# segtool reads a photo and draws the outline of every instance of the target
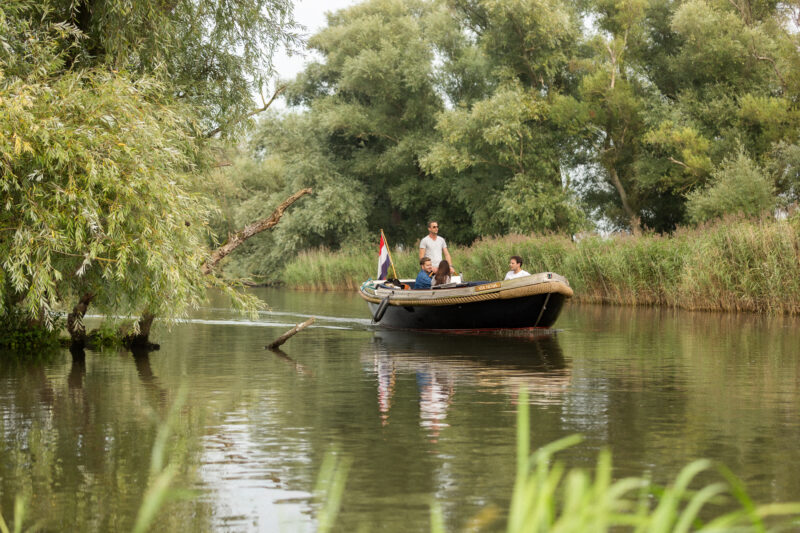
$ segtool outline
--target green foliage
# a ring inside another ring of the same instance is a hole
[[[442,140],[433,146],[422,162],[424,168],[444,180],[453,197],[463,202],[471,214],[473,227],[481,234],[551,230],[574,231],[581,226],[584,216],[569,191],[563,190],[558,165],[558,156],[549,149],[554,140],[548,132],[549,104],[515,82],[501,87],[489,98],[474,104],[471,109],[459,108],[442,114],[437,125]]]
[[[300,44],[292,17],[292,3],[288,0],[249,0],[244,2],[221,0],[198,2],[187,0],[164,2],[113,0],[101,2],[82,0],[49,0],[45,2],[10,0],[3,8],[10,16],[23,20],[27,35],[37,39],[47,29],[80,37],[67,44],[49,45],[43,47],[51,52],[60,52],[61,63],[76,70],[97,67],[129,71],[133,77],[155,77],[170,86],[168,92],[179,96],[192,110],[200,128],[208,132],[218,125],[226,125],[222,135],[234,133],[246,124],[235,121],[254,107],[253,97],[272,73],[272,57],[276,47],[285,46],[291,49]],[[20,69],[33,69],[24,58],[20,48],[31,46],[23,41],[12,44],[12,75]]]
[[[577,44],[580,23],[573,5],[568,3],[548,0],[525,1],[519,0],[497,1],[470,0],[454,3],[456,17],[460,19],[461,24],[477,35],[480,48],[492,61],[497,73],[519,80],[524,85],[542,87],[561,86],[568,83],[564,70]]]
[[[800,146],[797,144],[792,144],[782,141],[775,145],[773,149],[765,163],[766,169],[775,184],[777,190],[785,199],[787,203],[795,203],[800,201]]]
[[[230,259],[226,268],[229,272],[259,277],[271,275],[299,251],[306,248],[324,246],[336,248],[342,243],[360,242],[366,233],[367,202],[365,193],[355,179],[341,172],[332,156],[325,151],[325,138],[316,128],[308,115],[291,115],[281,119],[272,115],[260,122],[251,137],[245,154],[236,158],[233,165],[221,172],[220,180],[232,186],[232,190],[217,192],[221,204],[230,206],[222,209],[228,218],[217,223],[218,232],[234,231],[251,221],[268,216],[276,206],[292,193],[305,187],[312,187],[314,194],[293,206],[273,231],[256,236],[249,240],[243,254],[238,250]]]
[[[438,190],[430,178],[421,171],[418,160],[430,145],[436,113],[444,106],[433,84],[433,45],[426,32],[427,16],[430,12],[429,3],[392,0],[371,0],[333,14],[329,18],[329,26],[308,40],[310,47],[322,55],[324,62],[314,62],[296,80],[290,90],[290,102],[308,105],[313,137],[323,143],[321,149],[345,183],[357,185],[368,207],[365,214],[368,227],[390,229],[400,242],[412,242],[424,228],[425,220],[437,213],[452,211],[446,190]]]
[[[99,327],[90,331],[87,335],[87,346],[94,350],[102,350],[106,348],[119,348],[123,347],[123,335],[122,331],[130,331],[133,326],[133,320],[119,321],[107,318],[101,323]]]
[[[576,435],[566,437],[530,452],[530,423],[527,391],[521,390],[519,397],[517,423],[517,473],[507,527],[508,533],[556,531],[561,532],[608,531],[623,527],[639,532],[674,532],[734,530],[741,531],[767,531],[764,518],[777,517],[784,522],[769,530],[780,531],[800,515],[800,502],[756,507],[748,496],[741,482],[727,469],[705,460],[694,461],[680,471],[673,484],[662,488],[643,478],[625,478],[613,481],[611,455],[606,451],[600,452],[594,476],[580,469],[567,470],[563,463],[555,459],[555,454],[579,443],[581,439]],[[696,489],[691,486],[700,475],[715,469],[723,479]],[[721,512],[720,502],[730,505],[732,499],[739,508],[733,511]]]
[[[775,197],[772,183],[761,169],[757,167],[749,157],[743,153],[739,153],[736,160],[726,160],[720,170],[714,173],[708,186],[704,189],[695,191],[689,194],[687,200],[687,210],[690,221],[698,223],[730,214],[739,214],[754,216],[775,207]]]
[[[11,290],[4,299],[4,308],[19,304],[30,316],[49,316],[49,311],[88,293],[96,294],[95,305],[127,314],[151,307],[153,312],[169,314],[204,298],[204,282],[197,268],[203,261],[210,204],[192,191],[193,174],[201,165],[191,131],[187,129],[178,109],[154,98],[164,90],[154,80],[133,80],[122,74],[85,71],[66,74],[52,82],[43,77],[33,82],[8,80],[0,88],[0,95],[8,110],[0,118],[0,156],[3,172],[1,187],[3,210],[0,214],[3,277]]]
[[[736,13],[722,5],[718,6],[703,0],[693,0],[683,4],[677,8],[672,17],[672,30],[684,38],[684,45],[676,58],[675,68],[684,74],[686,85],[715,84],[721,82],[737,86],[754,80],[759,75],[758,68],[767,68],[767,65],[759,65],[749,52],[750,42],[758,36],[758,32],[747,26],[746,22]]]
[[[590,220],[611,228],[671,232],[684,223],[729,213],[728,196],[747,193],[747,183],[718,185],[719,176],[732,176],[730,165],[742,149],[768,175],[750,188],[758,190],[758,210],[771,202],[785,205],[797,199],[793,152],[800,129],[797,101],[800,94],[800,50],[790,11],[770,2],[752,6],[700,0],[680,3],[593,0],[577,4],[554,1],[521,2],[484,0],[416,2],[371,0],[332,14],[327,27],[309,40],[323,60],[310,64],[291,86],[289,100],[309,121],[300,129],[298,118],[288,115],[270,120],[269,131],[295,130],[292,152],[276,135],[266,140],[263,150],[280,163],[269,187],[279,190],[286,175],[303,174],[307,184],[313,171],[289,154],[300,153],[323,168],[343,191],[338,218],[367,229],[361,233],[347,231],[346,224],[323,232],[328,215],[307,218],[269,245],[291,251],[349,246],[384,228],[395,243],[415,246],[429,218],[445,221],[449,243],[465,245],[487,235],[551,231],[574,234]],[[274,254],[262,246],[236,265],[237,272],[252,271],[262,275],[281,267]]]
[[[500,209],[497,217],[504,221],[512,233],[529,233],[545,231],[558,231],[572,233],[588,228],[589,224],[583,210],[574,195],[558,186],[543,184],[523,175],[517,175],[506,186],[500,197]]]
[[[169,5],[142,1],[90,3],[66,0],[37,3],[26,0],[11,0],[0,7],[0,186],[1,313],[22,312],[32,321],[52,327],[52,310],[69,309],[79,297],[90,294],[100,311],[125,315],[145,311],[162,316],[175,316],[204,299],[208,284],[232,294],[236,305],[254,309],[255,300],[239,293],[225,280],[204,277],[200,270],[213,238],[208,227],[215,207],[200,191],[213,154],[203,136],[214,126],[223,124],[227,135],[245,123],[238,118],[252,106],[250,94],[269,71],[272,52],[277,43],[292,44],[291,4],[282,0],[255,0],[238,4],[180,1]]]
[[[791,9],[773,2],[751,4],[698,0],[684,2],[519,0],[410,1],[369,0],[329,15],[328,26],[309,39],[309,47],[319,54],[285,91],[296,111],[266,118],[239,152],[203,138],[222,127],[222,137],[242,131],[254,94],[270,73],[272,52],[278,45],[297,45],[290,2],[283,0],[145,2],[114,0],[109,2],[8,0],[0,10],[0,124],[0,154],[5,211],[22,210],[24,226],[0,220],[0,246],[11,253],[3,264],[4,308],[20,306],[33,317],[97,288],[97,303],[125,314],[148,308],[159,314],[198,303],[204,283],[189,270],[206,252],[201,245],[268,213],[280,200],[301,187],[312,186],[316,194],[291,211],[273,234],[260,236],[227,261],[230,273],[270,278],[297,252],[322,248],[336,250],[370,242],[382,227],[395,243],[414,247],[432,218],[444,221],[448,242],[463,246],[488,235],[552,231],[572,234],[592,220],[613,228],[670,232],[685,223],[792,204],[798,196],[795,148],[800,130],[800,41]],[[212,156],[228,155],[233,165],[209,174]],[[209,196],[222,208],[216,214]]]
[[[42,322],[33,320],[15,307],[5,314],[0,322],[0,352],[4,352],[2,359],[9,359],[13,357],[23,357],[27,360],[33,357],[52,354],[59,348],[59,338],[56,328],[48,328]],[[53,317],[54,322],[58,322],[58,317]]]

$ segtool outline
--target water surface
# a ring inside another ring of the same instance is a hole
[[[130,530],[147,484],[153,442],[182,386],[187,393],[170,442],[170,460],[180,467],[174,484],[194,490],[187,500],[168,502],[155,530],[232,531],[314,531],[319,504],[311,497],[323,459],[330,453],[352,459],[337,531],[430,531],[429,508],[434,499],[442,505],[449,530],[463,529],[475,516],[498,516],[485,530],[501,530],[513,483],[516,403],[520,386],[530,391],[533,446],[578,432],[586,439],[561,455],[568,466],[593,467],[598,451],[607,446],[613,453],[615,477],[648,475],[658,482],[668,482],[690,461],[703,456],[723,462],[745,481],[751,496],[759,502],[800,500],[800,479],[793,465],[800,464],[800,349],[796,337],[798,319],[567,304],[554,335],[521,338],[460,336],[382,331],[371,327],[365,303],[354,294],[257,290],[273,309],[254,320],[237,317],[219,299],[169,330],[161,327],[154,334],[162,350],[138,357],[122,351],[87,352],[83,358],[66,350],[44,365],[0,365],[0,509],[8,520],[17,493],[27,497],[29,513],[51,530]],[[316,324],[288,341],[280,354],[265,350],[264,345],[307,316],[317,316]]]

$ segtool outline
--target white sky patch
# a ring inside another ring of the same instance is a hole
[[[327,24],[326,13],[336,11],[360,3],[360,0],[296,0],[294,7],[294,17],[297,22],[306,28],[304,33],[307,38],[324,28]],[[290,57],[282,47],[276,53],[273,59],[273,63],[276,77],[283,80],[290,80],[295,78],[305,67],[310,62],[317,61],[321,58],[316,54],[307,50],[302,50]],[[272,104],[279,109],[285,109],[285,102],[282,98]]]

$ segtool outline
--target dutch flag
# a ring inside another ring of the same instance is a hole
[[[387,277],[390,261],[388,249],[385,238],[381,231],[379,250],[378,271],[377,275],[377,279],[382,280],[386,279]]]

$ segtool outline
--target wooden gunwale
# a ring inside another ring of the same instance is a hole
[[[573,291],[564,277],[554,273],[540,273],[507,281],[492,282],[475,286],[444,289],[419,290],[375,288],[376,281],[364,283],[359,291],[362,298],[371,303],[379,303],[388,297],[390,306],[440,306],[453,305],[500,299],[509,299],[548,293],[559,293],[568,298],[573,296]]]

